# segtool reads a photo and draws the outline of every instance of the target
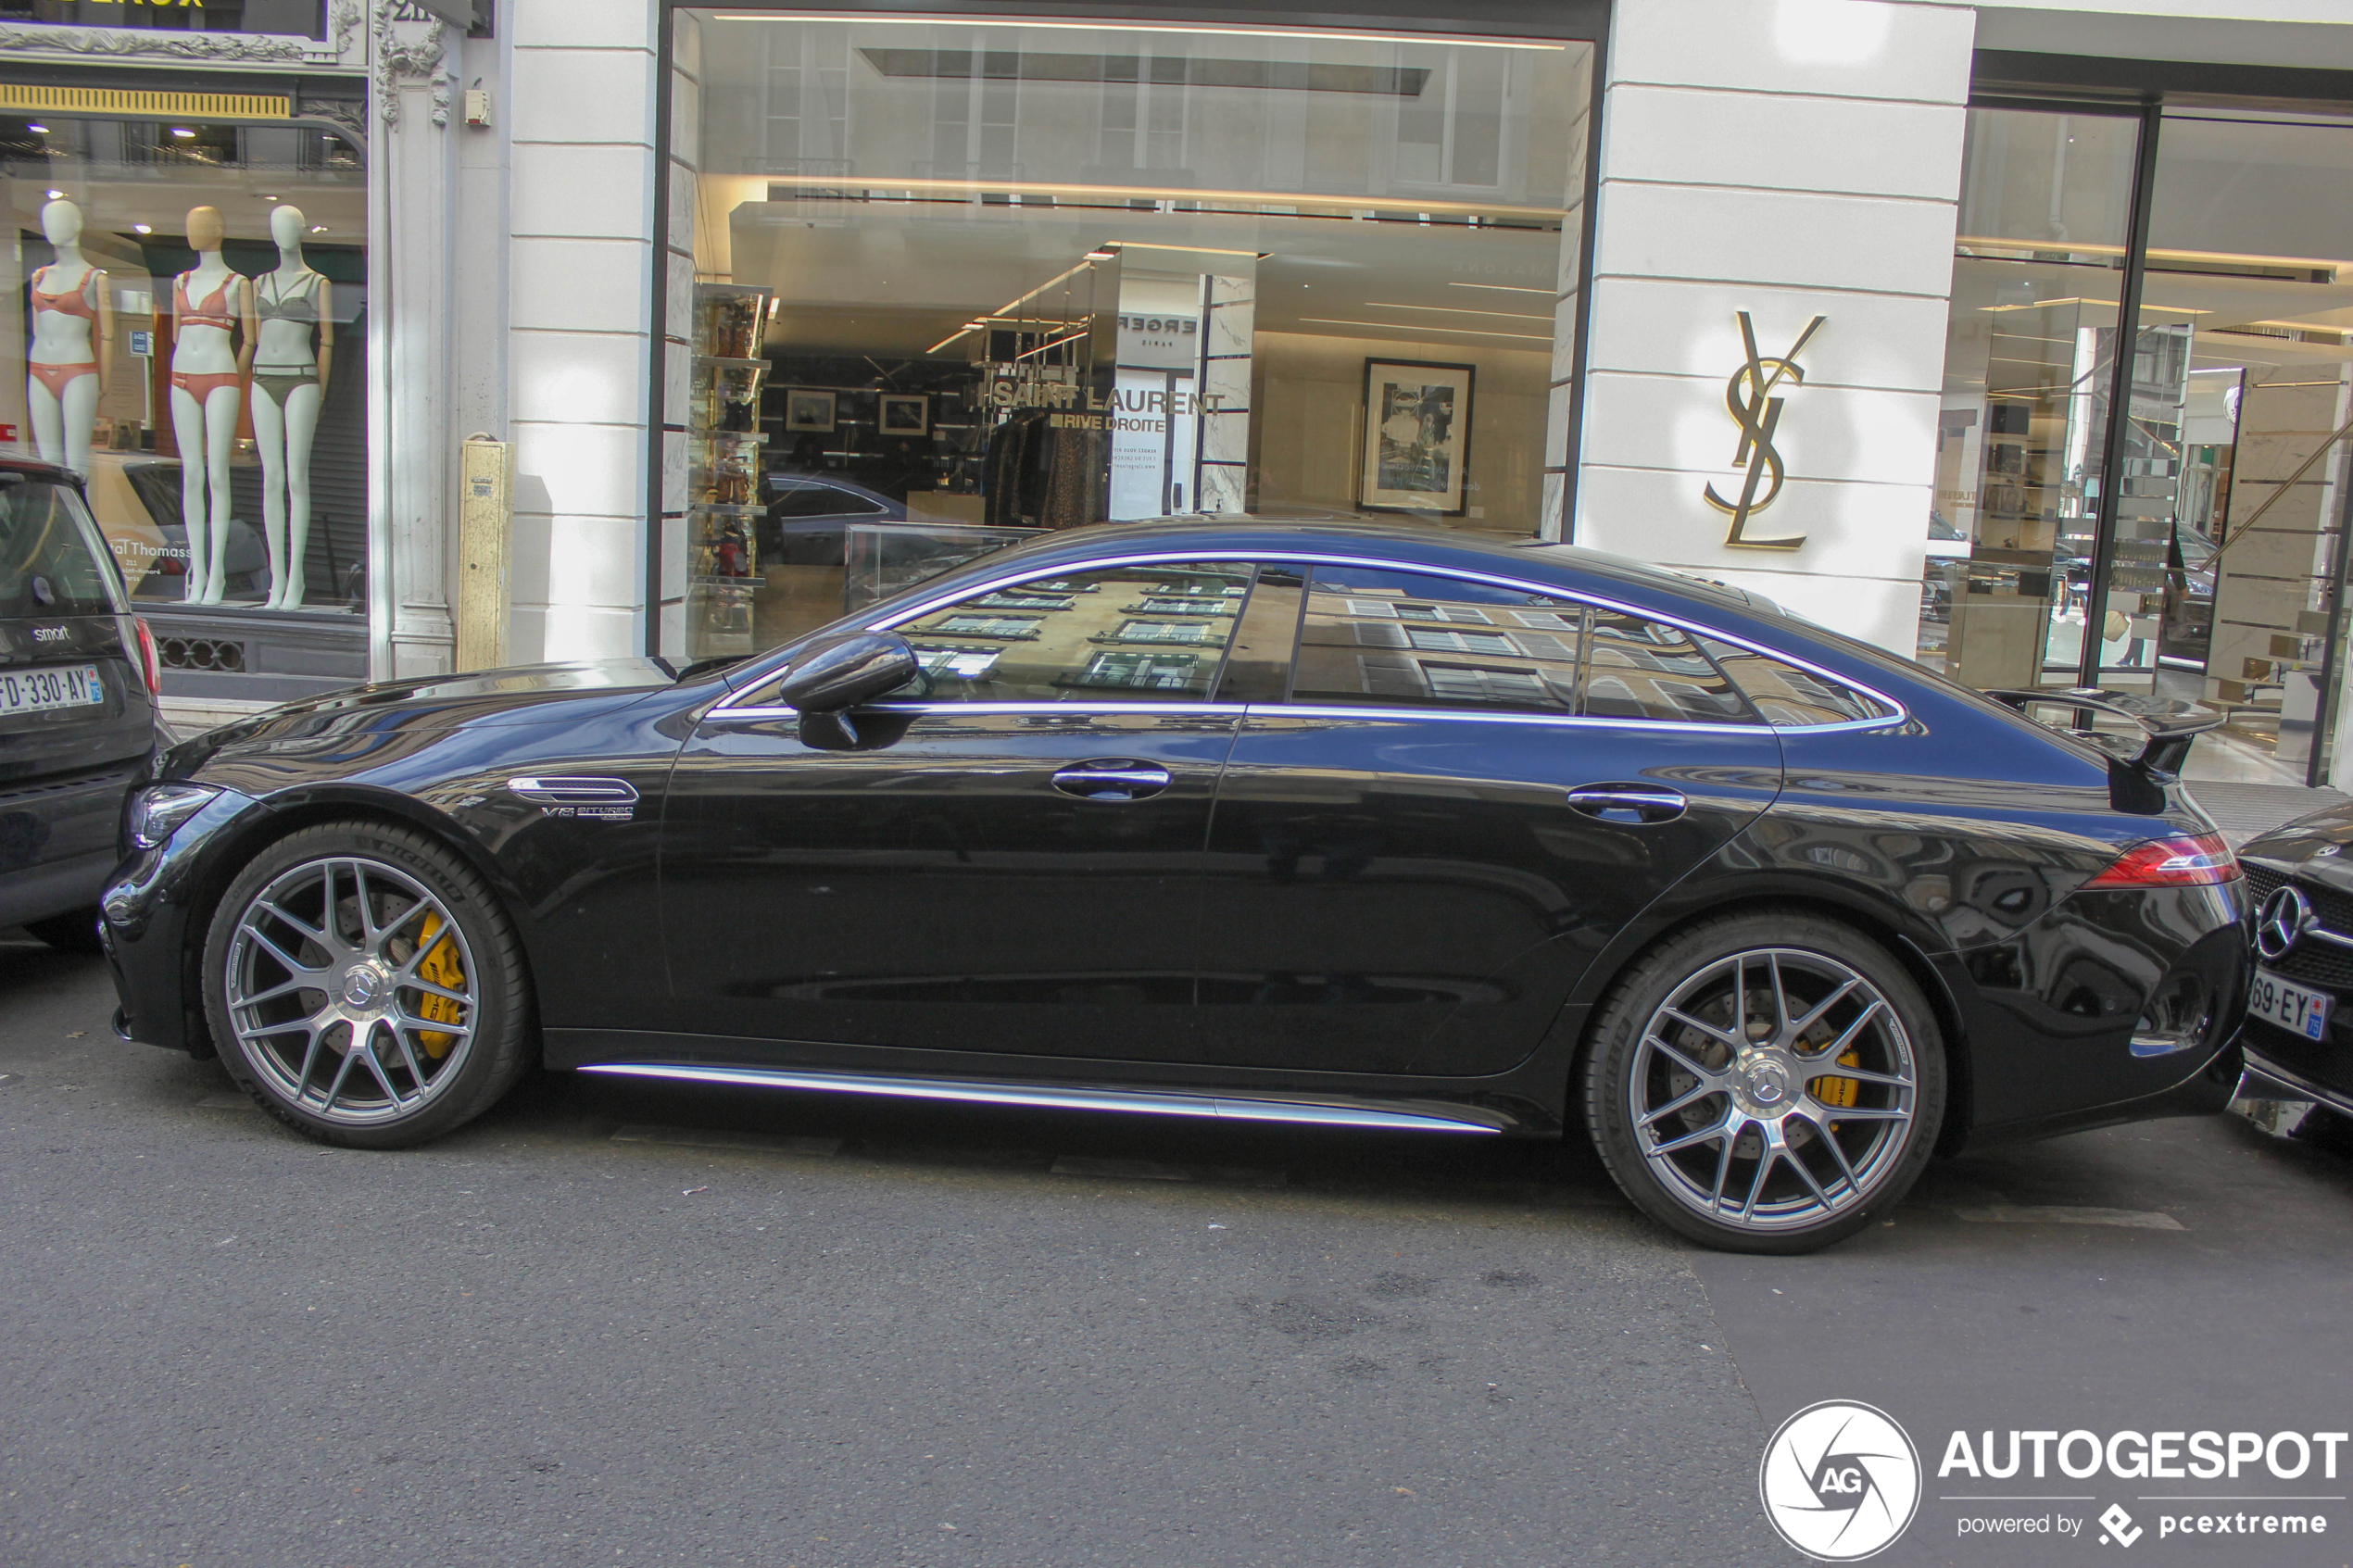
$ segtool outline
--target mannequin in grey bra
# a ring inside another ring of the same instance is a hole
[[[255,281],[254,298],[260,329],[251,380],[253,425],[262,472],[264,523],[273,585],[266,608],[291,609],[302,607],[311,507],[309,474],[311,450],[331,367],[333,337],[330,282],[307,265],[301,246],[307,220],[300,208],[282,204],[271,215],[271,230],[281,257],[278,268]]]

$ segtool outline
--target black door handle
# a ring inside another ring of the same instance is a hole
[[[1083,762],[1063,768],[1052,775],[1053,786],[1063,793],[1092,800],[1125,801],[1145,798],[1166,789],[1172,782],[1172,774],[1160,765],[1130,759],[1114,759]]]
[[[1567,801],[1573,809],[1602,821],[1623,823],[1655,824],[1680,819],[1688,808],[1688,798],[1679,791],[1660,786],[1625,783],[1610,783],[1584,786],[1567,792]]]

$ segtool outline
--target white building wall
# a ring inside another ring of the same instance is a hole
[[[1605,68],[1589,367],[1574,540],[1748,586],[1801,613],[1907,655],[1913,651],[1930,507],[1974,16],[1968,8],[1871,0],[1619,0]],[[1794,551],[1728,547],[1729,519],[1702,499],[1705,485],[1736,496],[1738,426],[1726,408],[1727,380],[1746,361],[1735,313],[1750,312],[1761,355],[1784,353],[1816,314],[1828,319],[1799,357],[1806,383],[1777,388],[1788,399],[1774,441],[1788,475],[1780,499],[1750,521],[1752,536],[1806,536]]]
[[[509,279],[510,438],[515,447],[510,656],[515,662],[631,656],[644,648],[648,385],[654,220],[657,9],[645,0],[509,0],[500,16],[511,37],[510,85],[504,112],[511,152]]]

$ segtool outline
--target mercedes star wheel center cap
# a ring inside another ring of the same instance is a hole
[[[373,965],[361,964],[355,966],[346,973],[342,988],[342,999],[350,1008],[362,1010],[373,1009],[380,1002],[383,993],[384,976]]]
[[[2312,909],[2304,895],[2293,886],[2282,886],[2268,897],[2260,907],[2256,926],[2256,946],[2263,957],[2276,960],[2294,948],[2312,921]]]

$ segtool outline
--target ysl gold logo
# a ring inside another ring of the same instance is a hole
[[[1726,408],[1741,430],[1732,467],[1746,470],[1737,501],[1722,498],[1711,483],[1704,490],[1705,500],[1732,519],[1726,544],[1731,546],[1793,549],[1805,544],[1805,535],[1774,539],[1750,538],[1743,533],[1749,517],[1771,505],[1783,488],[1785,466],[1772,442],[1786,398],[1770,395],[1784,377],[1801,385],[1806,378],[1795,358],[1827,318],[1816,315],[1786,353],[1776,357],[1760,356],[1749,312],[1737,312],[1747,360],[1727,382]]]

